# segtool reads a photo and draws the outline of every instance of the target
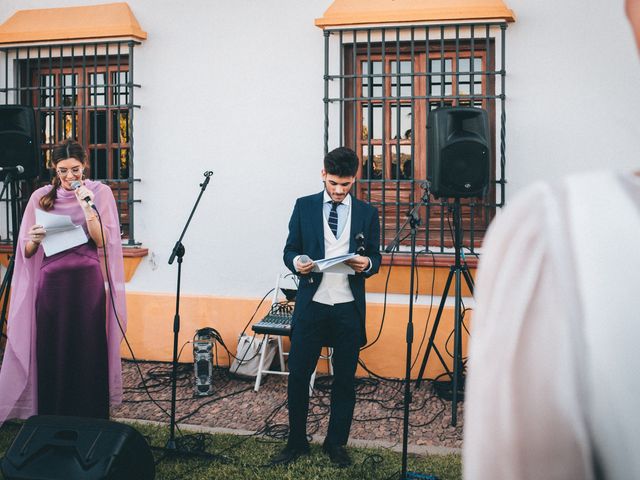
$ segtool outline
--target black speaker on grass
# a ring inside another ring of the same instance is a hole
[[[18,177],[24,179],[34,178],[39,175],[39,143],[35,120],[35,114],[33,108],[19,105],[0,105],[0,167],[6,168],[22,166],[24,170]],[[4,179],[6,172],[0,172],[0,179]]]
[[[428,139],[427,177],[430,183],[430,191],[436,197],[480,197],[484,195],[489,184],[490,178],[491,152],[489,138],[489,124],[487,110],[471,107],[443,107],[430,111],[427,122]]]
[[[75,417],[49,416],[33,416],[26,421],[2,460],[1,469],[5,480],[153,480],[155,476],[154,458],[146,441],[139,432],[127,425],[105,420]]]

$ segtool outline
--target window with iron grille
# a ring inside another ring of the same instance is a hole
[[[140,180],[133,177],[133,114],[136,107],[133,102],[134,91],[133,76],[133,48],[137,43],[133,41],[111,41],[107,42],[1,48],[0,52],[4,57],[4,79],[0,79],[0,101],[6,104],[28,105],[34,107],[40,143],[40,176],[34,187],[49,183],[49,161],[53,145],[69,137],[81,143],[87,151],[90,170],[89,177],[104,182],[112,188],[119,212],[124,241],[129,245],[136,245],[134,234],[134,204],[140,200],[134,199],[134,182]]]
[[[427,120],[429,111],[442,106],[474,106],[488,110],[491,133],[489,141],[497,161],[491,168],[491,184],[485,197],[462,199],[462,213],[465,248],[472,252],[480,246],[485,231],[495,212],[504,203],[504,148],[505,116],[504,93],[505,86],[504,47],[506,23],[475,23],[471,24],[327,29],[325,35],[325,152],[331,143],[345,145],[355,150],[361,160],[357,184],[357,196],[377,207],[380,213],[382,247],[390,242],[404,223],[408,212],[419,203],[421,221],[417,241],[420,248],[436,254],[452,253],[451,204],[447,199],[437,199],[425,193],[427,173]],[[401,251],[409,244],[407,239],[401,246]]]

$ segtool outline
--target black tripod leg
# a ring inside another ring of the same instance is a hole
[[[14,263],[15,256],[11,255],[9,263],[0,287],[0,296],[2,299],[2,306],[0,314],[0,339],[3,335],[6,339],[6,336],[3,332],[4,325],[6,324],[7,316],[7,310],[9,302],[10,289],[14,268],[15,261]]]
[[[457,405],[459,382],[462,372],[461,347],[461,274],[460,270],[456,270],[455,301],[454,326],[454,370],[452,386],[452,421],[451,423],[454,427],[457,423]]]
[[[474,282],[473,278],[470,273],[468,268],[465,266],[462,271],[468,288],[472,296],[473,296],[474,292]]]
[[[417,379],[416,388],[419,388],[421,384],[431,350],[433,348],[448,374],[451,373],[448,368],[444,359],[435,345],[434,340],[444,308],[454,273],[454,269],[452,268],[449,273],[435,320],[432,329],[425,353]]]

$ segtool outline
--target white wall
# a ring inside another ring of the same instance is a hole
[[[623,9],[623,1],[579,0],[550,1],[508,0],[509,6],[516,12],[517,21],[508,27],[507,40],[507,177],[509,182],[507,200],[526,184],[538,179],[552,179],[569,172],[607,167],[624,168],[639,166],[640,124],[637,120],[640,109],[640,62]]]
[[[149,38],[135,50],[134,81],[143,85],[135,94],[142,109],[135,113],[135,173],[143,181],[136,185],[136,197],[143,200],[136,208],[136,236],[150,251],[127,288],[133,291],[173,292],[177,268],[166,261],[198,194],[205,169],[215,172],[184,241],[187,252],[183,266],[183,293],[259,297],[272,286],[276,272],[282,268],[281,253],[287,231],[287,222],[295,197],[321,190],[320,173],[323,148],[323,34],[314,24],[332,0],[192,0],[179,3],[167,0],[129,0],[129,4]],[[581,0],[507,0],[519,19],[507,29],[507,198],[535,179],[552,179],[567,172],[605,166],[634,167],[640,136],[636,114],[640,109],[640,65],[623,12],[623,1]],[[97,0],[0,0],[0,22],[17,9],[53,7],[105,3]]]

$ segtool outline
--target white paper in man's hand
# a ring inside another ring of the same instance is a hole
[[[334,257],[314,261],[314,266],[313,271],[316,272],[332,273],[355,274],[355,271],[348,265],[344,263],[344,262],[357,256],[356,252],[347,254]]]
[[[44,227],[46,234],[42,242],[43,249],[46,256],[50,256],[73,247],[87,242],[88,238],[82,226],[74,225],[71,220],[70,216],[53,214],[36,208],[36,223]]]

